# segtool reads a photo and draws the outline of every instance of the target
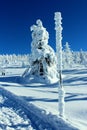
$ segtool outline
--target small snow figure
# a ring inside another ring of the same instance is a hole
[[[30,68],[27,72],[23,74],[23,77],[28,81],[30,81],[31,77],[36,80],[40,82],[48,83],[52,83],[57,82],[58,78],[56,63],[56,58],[54,50],[48,45],[49,34],[46,30],[46,28],[44,28],[41,20],[37,20],[36,23],[36,25],[31,26],[32,35],[31,50],[32,54],[31,52]]]

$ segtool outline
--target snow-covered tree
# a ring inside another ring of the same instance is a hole
[[[30,64],[29,69],[26,69],[28,70],[24,72],[23,76],[25,80],[29,82],[31,78],[35,80],[36,78],[40,83],[40,81],[46,83],[46,82],[48,83],[52,83],[57,81],[58,80],[56,64],[56,58],[54,50],[48,45],[49,34],[46,29],[46,28],[43,27],[42,22],[41,20],[37,20],[36,23],[36,25],[31,26],[32,36],[31,49]]]
[[[59,116],[63,117],[64,115],[64,103],[65,105],[64,100],[64,96],[65,92],[63,87],[62,78],[62,27],[61,23],[62,25],[61,19],[62,21],[61,13],[60,12],[56,12],[55,15],[54,19],[55,21],[56,38],[56,46],[57,60],[57,65],[59,76],[59,94],[58,92],[59,96]]]
[[[86,59],[86,56],[83,50],[81,49],[79,53],[80,53],[80,64],[85,64],[86,62],[85,63]]]
[[[80,52],[73,52],[74,62],[75,66],[76,64],[80,64],[81,62],[80,56]]]
[[[66,42],[63,56],[64,56],[64,59],[63,64],[64,62],[66,69],[68,67],[72,67],[73,65],[73,61],[74,63],[73,59],[74,61],[72,50],[71,50],[68,42]]]

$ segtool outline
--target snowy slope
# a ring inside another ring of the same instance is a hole
[[[75,128],[73,126],[77,127],[80,130],[86,130],[87,124],[87,86],[86,88],[87,82],[87,71],[86,69],[82,69],[64,70],[63,72],[64,82],[64,86],[66,93],[65,102],[66,100],[65,107],[65,118],[66,119],[62,120],[56,115],[58,115],[58,86],[57,84],[47,85],[38,83],[24,84],[19,84],[16,82],[18,77],[18,73],[19,71],[19,75],[23,72],[21,68],[18,72],[17,70],[17,76],[15,69],[10,69],[10,75],[9,72],[4,77],[0,76],[0,85],[11,92],[13,93],[10,93],[5,90],[1,89],[0,94],[0,116],[2,115],[6,117],[6,119],[0,117],[0,121],[3,119],[3,123],[5,128],[9,127],[13,130],[15,128],[13,124],[15,124],[14,117],[18,120],[16,120],[17,127],[23,128],[26,130],[27,128],[30,129],[34,129],[32,128],[38,129],[36,130],[43,128],[41,129],[47,128],[47,130],[51,129],[56,130],[71,130]],[[8,101],[7,106],[4,105],[5,101],[5,97]],[[8,121],[10,125],[5,124],[7,119]],[[12,118],[9,113],[14,113],[11,115],[15,115]],[[31,111],[33,111],[32,114],[34,118],[32,120]],[[8,116],[5,116],[5,111],[8,111],[6,112]],[[39,121],[36,123],[37,117]],[[9,101],[13,102],[12,103],[11,102],[9,106]],[[14,107],[14,104],[18,105]],[[40,125],[39,129],[37,127]],[[3,128],[2,125],[0,127]],[[29,104],[32,103],[33,105]],[[24,125],[21,124],[25,123],[24,124]],[[9,97],[7,96],[10,95]],[[53,116],[54,115],[55,115],[57,116]]]
[[[61,120],[63,119],[56,117],[58,116],[53,116],[53,115],[49,113],[48,115],[45,110],[38,109],[38,108],[31,104],[27,104],[26,101],[25,101],[13,94],[9,92],[4,89],[0,88],[0,118],[1,116],[0,121],[0,128],[3,130],[18,129],[16,130],[20,129],[31,130],[35,129],[38,130],[45,130],[43,129],[50,130],[55,130],[53,129],[57,130],[58,129],[63,130],[61,129],[66,130],[66,129],[77,130],[69,124],[69,123],[64,120]]]

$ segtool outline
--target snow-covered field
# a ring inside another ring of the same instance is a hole
[[[65,118],[63,119],[59,118],[58,115],[58,85],[57,83],[49,85],[39,83],[21,84],[19,78],[23,73],[25,69],[26,68],[5,68],[5,76],[0,75],[0,130],[34,130],[32,129],[41,130],[78,130],[76,129],[82,130],[86,130],[87,128],[87,69],[85,68],[66,70],[63,71],[63,83],[65,90],[66,94],[65,95]]]

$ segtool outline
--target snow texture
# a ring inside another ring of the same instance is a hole
[[[52,115],[51,113],[47,114],[45,110],[39,109],[33,105],[32,104],[28,104],[22,99],[18,97],[10,92],[5,90],[6,89],[0,88],[0,95],[1,95],[3,99],[5,99],[0,105],[0,129],[3,130],[17,130],[21,129],[28,130],[35,130],[33,129],[40,130],[62,130],[61,127],[62,125],[63,130],[69,129],[72,130],[78,130],[67,122],[67,121],[57,117],[57,116]]]
[[[9,67],[5,68],[6,75],[4,76],[0,76],[0,86],[1,84],[0,91],[0,119],[0,126],[1,130],[17,130],[21,129],[28,130],[34,129],[39,130],[47,129],[48,130],[78,130],[86,130],[87,126],[87,104],[86,106],[87,98],[87,68],[82,68],[78,69],[78,67],[74,69],[68,70],[63,70],[63,74],[64,88],[66,90],[65,99],[65,116],[62,120],[58,115],[58,105],[59,107],[58,98],[58,84],[52,84],[48,85],[40,83],[38,83],[35,81],[28,84],[21,84],[17,83],[18,75],[20,76],[23,72],[25,68],[12,68],[14,67],[8,68]],[[9,122],[8,124],[5,122]],[[37,127],[42,126],[39,128]]]

